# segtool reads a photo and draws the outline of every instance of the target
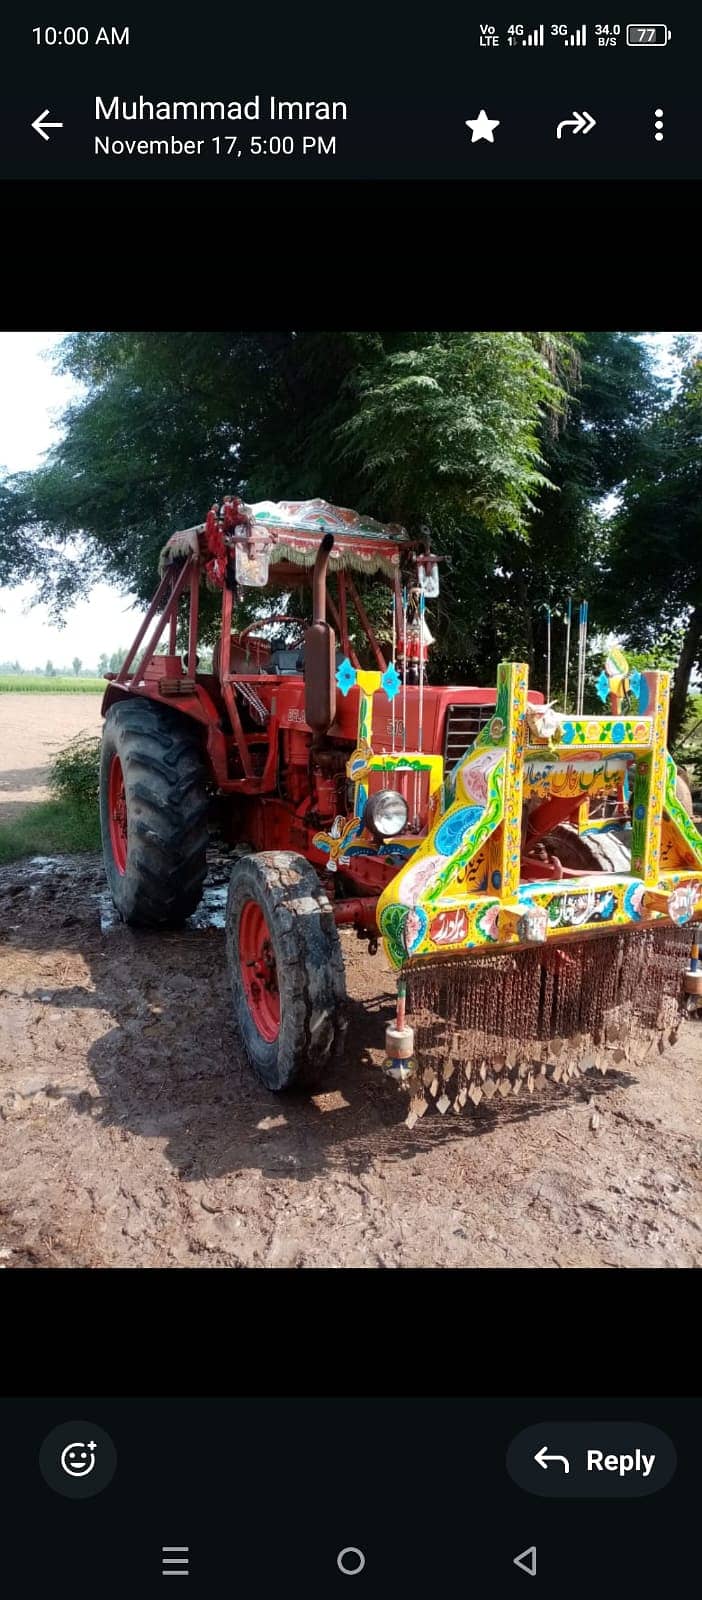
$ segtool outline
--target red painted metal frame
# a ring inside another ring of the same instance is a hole
[[[117,871],[121,876],[125,875],[128,849],[127,817],[123,769],[118,756],[113,754],[110,765],[108,779],[108,806],[110,839],[114,863]]]
[[[575,812],[579,810],[583,798],[582,794],[575,797],[570,796],[566,797],[557,796],[545,801],[531,812],[528,819],[526,840],[525,844],[527,849],[532,846]]]
[[[396,654],[400,655],[403,634],[402,590],[399,573],[396,569],[394,579],[394,596],[396,639]]]
[[[114,681],[117,685],[134,687],[139,683],[153,657],[166,623],[177,615],[178,602],[188,583],[192,590],[199,586],[199,564],[191,557],[184,565],[174,584],[172,569],[166,572],[134,641]],[[157,629],[150,639],[136,668],[130,671],[131,665],[143,640],[159,612]]]
[[[338,592],[339,600],[340,632],[343,649],[350,659],[352,666],[358,670],[361,665],[354,649],[350,642],[348,628],[347,595],[346,574],[342,569],[338,574]]]
[[[387,664],[362,603],[356,587],[351,578],[347,576],[348,589],[353,601],[359,618],[373,650],[379,670],[385,672]]]
[[[354,897],[333,902],[333,913],[336,926],[354,926],[370,933],[377,933],[376,912],[378,897]]]
[[[239,957],[241,974],[250,1013],[261,1036],[270,1044],[278,1037],[280,1030],[281,1012],[277,973],[270,933],[263,910],[256,900],[249,900],[243,905],[239,929]]]
[[[197,666],[197,637],[199,606],[199,564],[194,564],[191,576],[190,593],[188,653],[188,677],[194,680]]]

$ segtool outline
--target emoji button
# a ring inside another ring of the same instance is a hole
[[[75,1442],[66,1446],[61,1455],[60,1461],[63,1470],[73,1477],[85,1477],[92,1471],[95,1465],[95,1454],[96,1446],[95,1441],[90,1441],[87,1445],[79,1442]]]
[[[107,1487],[113,1478],[117,1464],[117,1455],[113,1441],[102,1428],[85,1421],[70,1421],[53,1429],[43,1441],[39,1454],[39,1467],[45,1481],[51,1489],[69,1498],[78,1499],[93,1497]]]

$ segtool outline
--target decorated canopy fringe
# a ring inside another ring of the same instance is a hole
[[[304,567],[313,567],[321,537],[333,532],[335,540],[330,559],[332,570],[348,569],[371,574],[382,572],[390,579],[399,566],[401,548],[411,545],[405,530],[397,524],[384,524],[345,508],[336,507],[320,498],[303,502],[282,502],[264,501],[249,505],[239,502],[239,513],[248,521],[250,538],[266,553],[271,566],[285,562]],[[205,523],[172,535],[162,549],[159,563],[161,573],[169,563],[196,551],[198,540],[206,532]]]

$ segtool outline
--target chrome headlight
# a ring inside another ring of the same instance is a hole
[[[408,806],[402,794],[393,790],[381,790],[370,796],[367,802],[363,820],[366,827],[380,839],[385,839],[395,837],[402,833],[408,822]]]

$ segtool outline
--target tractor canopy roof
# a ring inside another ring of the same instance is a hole
[[[370,517],[330,504],[320,498],[301,502],[269,501],[258,502],[245,508],[252,520],[253,543],[263,538],[270,565],[270,577],[273,582],[289,577],[291,567],[313,567],[322,537],[328,533],[334,534],[334,542],[329,561],[329,570],[350,569],[371,574],[382,572],[391,579],[399,567],[401,548],[410,549],[412,542],[403,528],[395,524],[383,524]]]
[[[221,585],[228,554],[234,552],[237,582],[244,587],[284,587],[300,581],[305,569],[312,570],[322,537],[331,533],[335,538],[329,561],[329,572],[344,570],[382,574],[391,581],[400,568],[401,554],[417,546],[401,526],[382,522],[317,498],[301,502],[265,501],[250,504],[228,497],[220,508],[212,507],[205,524],[173,534],[161,551],[160,570],[191,553],[205,560],[207,576]]]

